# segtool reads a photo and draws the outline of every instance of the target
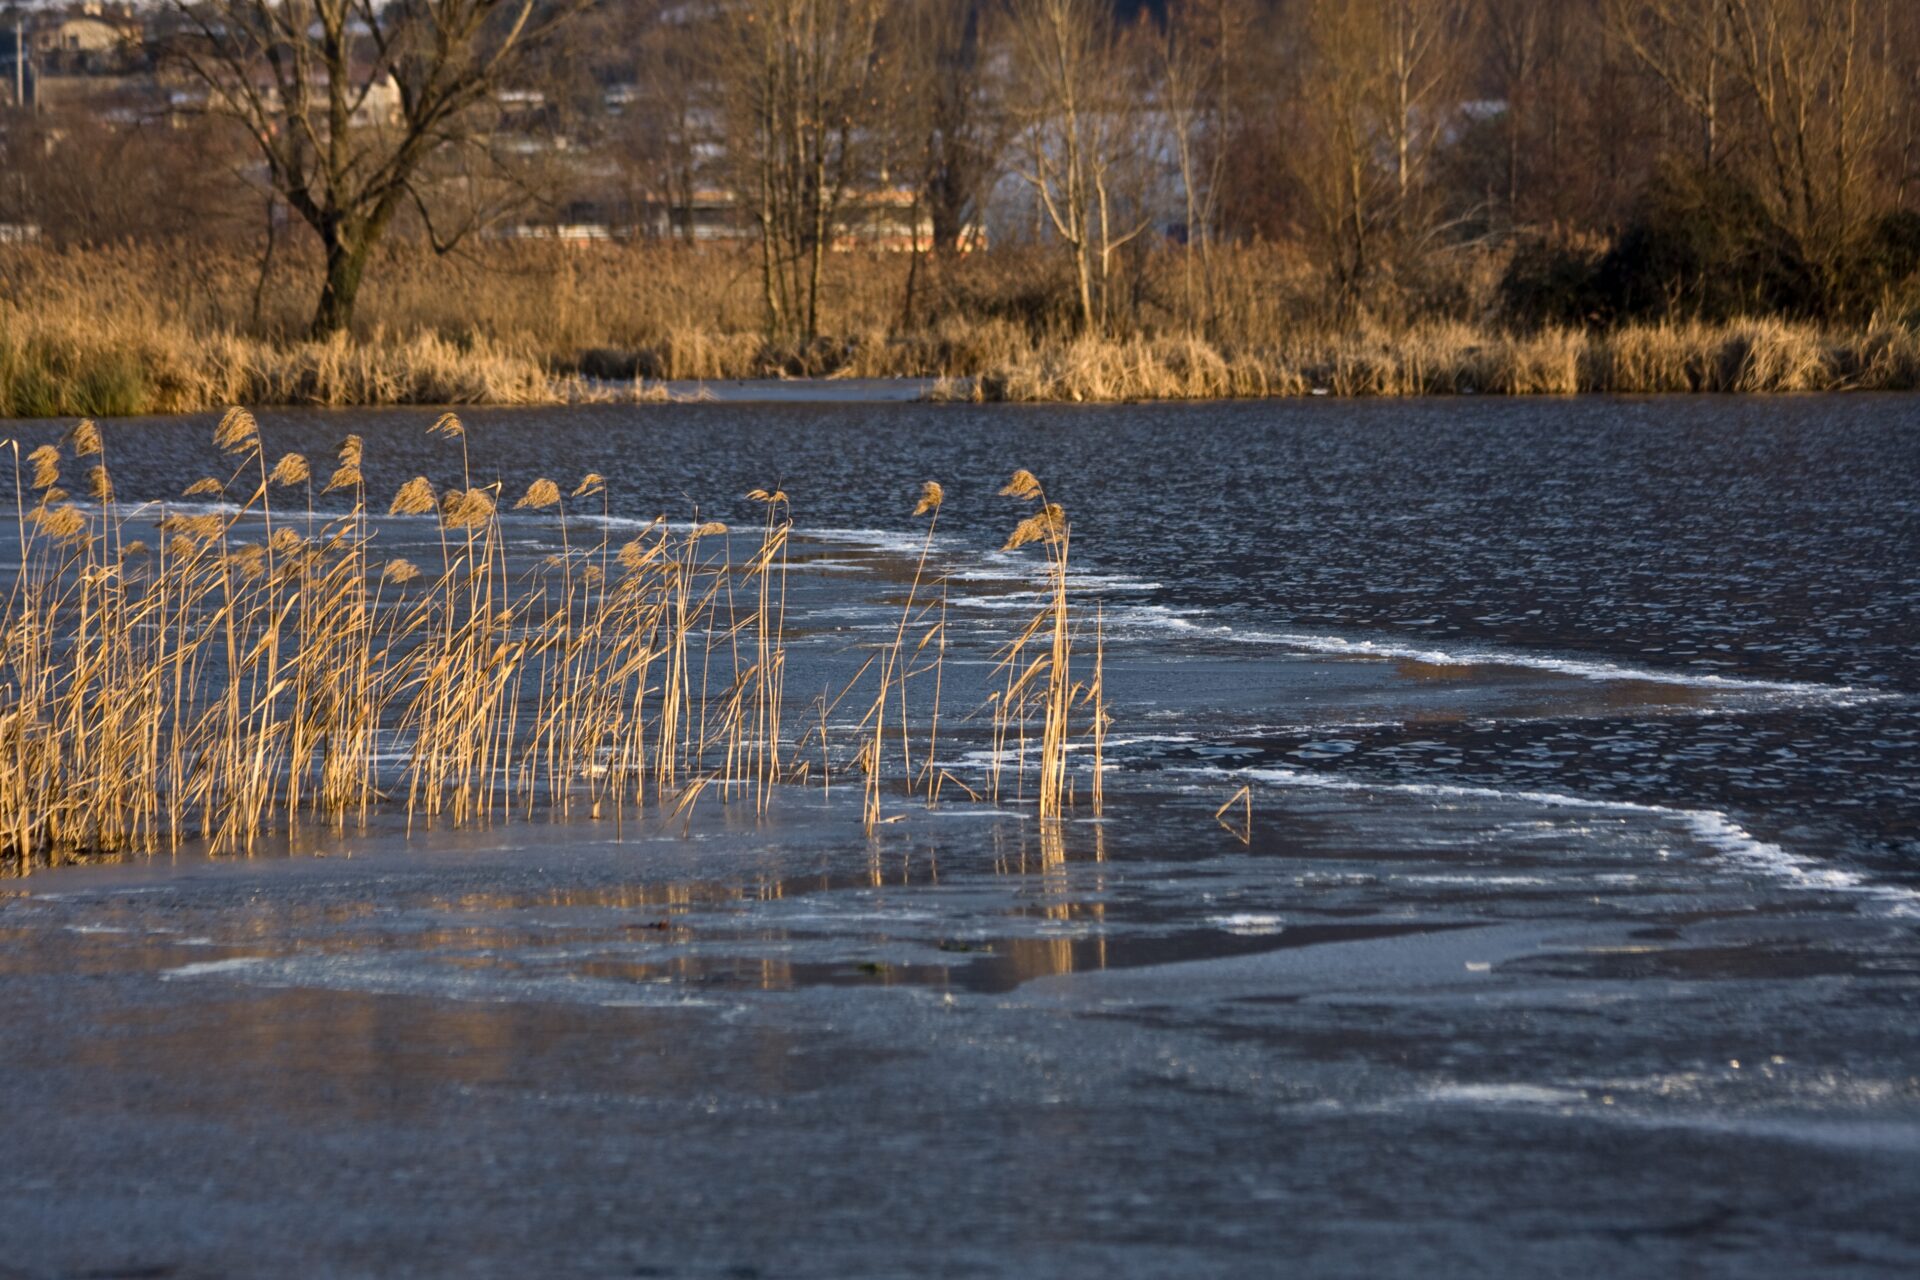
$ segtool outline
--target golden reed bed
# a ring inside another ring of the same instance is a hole
[[[240,253],[171,254],[133,246],[75,252],[0,246],[0,417],[97,417],[207,410],[231,404],[530,404],[667,398],[661,381],[803,376],[940,379],[936,398],[1087,401],[1238,397],[1906,390],[1920,386],[1920,334],[1900,323],[1837,329],[1772,319],[1516,333],[1458,320],[1408,318],[1337,325],[1325,316],[1312,273],[1277,249],[1222,248],[1221,284],[1206,316],[1189,314],[1175,281],[1158,281],[1128,323],[1144,337],[1077,338],[1050,298],[1052,259],[1005,250],[927,268],[910,282],[906,255],[834,255],[827,282],[829,337],[803,344],[768,343],[761,334],[751,270],[728,252],[636,247],[593,249],[493,245],[473,262],[431,264],[397,251],[371,280],[357,336],[320,344],[300,340],[310,271],[290,252],[265,277]],[[1492,263],[1482,263],[1461,286],[1479,315],[1488,311]],[[1150,257],[1146,276],[1178,265]]]
[[[462,483],[439,490],[418,476],[380,504],[364,489],[362,440],[350,436],[321,473],[298,453],[268,458],[251,414],[229,410],[214,434],[233,470],[191,484],[181,508],[133,503],[116,489],[102,432],[90,421],[24,457],[12,441],[21,570],[9,585],[0,629],[0,871],[91,856],[148,853],[194,843],[241,853],[302,824],[338,829],[390,813],[415,823],[473,824],[547,812],[621,822],[650,811],[685,819],[704,793],[764,808],[777,788],[861,777],[867,829],[883,823],[886,798],[932,805],[954,787],[981,801],[1034,799],[1042,819],[1058,819],[1075,801],[1067,760],[1071,738],[1091,740],[1091,803],[1098,811],[1105,714],[1097,623],[1091,669],[1075,677],[1076,620],[1068,597],[1068,518],[1030,473],[1018,471],[1002,493],[1030,509],[1006,545],[1041,548],[1046,602],[1002,644],[982,710],[991,763],[970,784],[935,766],[948,638],[945,585],[927,559],[945,494],[929,481],[913,510],[927,532],[892,639],[848,656],[844,685],[805,708],[787,702],[788,495],[754,490],[764,520],[750,532],[699,519],[677,528],[660,521],[618,546],[607,532],[611,481],[593,473],[566,485],[536,477],[510,504],[555,522],[558,550],[530,565],[509,563],[499,487],[472,481],[466,427],[449,413],[429,430],[458,454]],[[371,510],[419,523],[430,564],[380,554]],[[344,494],[349,510],[316,513],[315,494]]]
[[[1282,397],[1322,394],[1346,397],[1396,397],[1464,394],[1523,395],[1702,393],[1748,394],[1856,390],[1910,390],[1920,387],[1920,336],[1910,329],[1891,327],[1841,334],[1771,319],[1719,325],[1638,326],[1585,332],[1549,331],[1528,335],[1491,333],[1463,325],[1426,326],[1395,334],[1363,334],[1317,339],[1280,349],[1225,350],[1198,340],[1077,340],[970,379],[946,379],[935,386],[935,399],[1024,401],[1107,401]]]

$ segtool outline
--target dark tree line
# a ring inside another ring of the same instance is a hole
[[[1334,315],[1414,311],[1467,261],[1508,263],[1499,297],[1513,323],[1590,323],[1653,315],[1859,315],[1883,306],[1920,263],[1920,3],[1881,0],[900,0],[169,0],[171,18],[154,29],[155,80],[201,86],[205,132],[62,125],[10,116],[0,140],[17,175],[43,165],[45,181],[0,184],[0,221],[29,218],[99,234],[175,234],[189,216],[75,179],[93,158],[161,173],[202,137],[208,170],[254,201],[292,213],[325,250],[316,334],[345,328],[373,247],[397,227],[443,251],[497,220],[593,209],[651,235],[696,238],[702,204],[724,204],[734,233],[751,240],[769,335],[806,340],[820,333],[822,261],[867,218],[908,227],[914,259],[902,315],[912,325],[918,274],[990,237],[1055,253],[1070,321],[1081,330],[1126,329],[1144,257],[1177,255],[1179,309],[1194,330],[1209,329],[1218,310],[1223,246],[1251,242],[1291,248],[1318,273]]]

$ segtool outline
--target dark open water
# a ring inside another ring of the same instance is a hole
[[[912,543],[911,505],[923,478],[948,486],[943,543],[954,571],[990,579],[1019,571],[1017,561],[989,555],[1017,512],[993,493],[1015,465],[1037,470],[1074,517],[1077,560],[1118,628],[1242,664],[1297,653],[1402,660],[1431,682],[1501,667],[1584,680],[1519,712],[1460,699],[1449,715],[1408,724],[1307,697],[1241,723],[1184,724],[1249,764],[1367,779],[1539,790],[1726,812],[1809,855],[1920,883],[1920,409],[1903,397],[1485,401],[992,408],[869,403],[470,412],[479,470],[508,479],[601,471],[615,478],[615,514],[639,520],[692,510],[751,525],[746,489],[777,483],[792,495],[798,529],[831,529],[835,543],[904,548]],[[321,453],[349,428],[370,431],[370,487],[379,494],[417,472],[457,480],[448,449],[420,435],[426,413],[270,417],[272,445]],[[172,493],[216,466],[200,421],[123,434],[112,444],[123,491]],[[1645,715],[1640,695],[1690,703],[1700,714]]]
[[[1109,819],[1046,837],[1020,816],[909,806],[871,842],[860,835],[852,787],[785,800],[764,820],[715,806],[680,830],[547,826],[308,842],[317,858],[79,868],[18,885],[0,907],[0,1088],[14,1160],[0,1160],[0,1271],[139,1274],[743,1274],[1914,1275],[1920,1261],[1920,449],[1915,400],[1866,397],[1021,408],[860,404],[708,405],[467,413],[479,474],[611,477],[616,526],[691,513],[751,524],[750,487],[784,487],[797,523],[793,676],[810,699],[894,627],[922,480],[948,487],[934,561],[947,578],[956,640],[944,761],[964,777],[986,759],[966,690],[1035,587],[1033,560],[995,551],[1021,511],[993,493],[1016,465],[1036,470],[1073,518],[1078,601],[1103,613],[1114,715]],[[322,453],[349,429],[367,435],[370,488],[383,495],[415,473],[456,480],[458,456],[421,433],[432,413],[268,414],[268,446]],[[116,425],[107,444],[123,496],[171,494],[214,467],[206,421]],[[1255,818],[1244,845],[1211,814],[1247,784]],[[512,524],[524,555],[555,541],[550,521]],[[396,521],[379,536],[401,554],[422,530]]]

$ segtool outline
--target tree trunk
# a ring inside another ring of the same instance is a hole
[[[804,341],[810,346],[818,335],[818,301],[825,253],[832,228],[829,206],[829,194],[826,188],[826,145],[823,137],[817,143],[812,177],[810,245],[806,298]]]
[[[349,243],[337,235],[326,236],[326,274],[310,332],[314,340],[323,341],[337,334],[350,330],[358,294],[363,280],[367,254],[364,244]]]
[[[960,252],[965,223],[964,219],[966,196],[958,189],[958,184],[949,173],[942,170],[929,185],[928,198],[928,215],[931,221],[931,250],[935,256],[948,256]]]
[[[1095,321],[1091,279],[1091,267],[1087,245],[1083,241],[1073,246],[1074,251],[1078,293],[1078,329],[1081,334],[1091,333],[1095,327]]]

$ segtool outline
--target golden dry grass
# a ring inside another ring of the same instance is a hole
[[[1527,395],[1694,393],[1768,393],[1920,389],[1920,333],[1893,325],[1846,333],[1777,320],[1750,320],[1721,325],[1632,326],[1587,332],[1550,330],[1528,335],[1489,332],[1463,324],[1424,326],[1398,333],[1374,330],[1310,339],[1282,347],[1232,351],[1190,339],[1108,341],[1086,338],[985,372],[976,379],[948,379],[935,388],[935,398],[1031,401],[1106,401],[1281,396],[1397,397],[1464,394]]]
[[[763,337],[751,256],[728,248],[487,244],[470,259],[436,259],[396,245],[371,274],[355,335],[320,345],[300,340],[314,272],[299,250],[283,249],[264,279],[252,258],[236,253],[173,254],[134,246],[71,252],[0,246],[0,416],[109,416],[201,410],[225,404],[519,404],[668,398],[661,381],[797,376],[941,378],[935,398],[1090,401],[1240,397],[1807,391],[1920,387],[1920,339],[1911,327],[1889,324],[1846,332],[1775,320],[1515,334],[1466,320],[1332,322],[1306,264],[1275,248],[1220,248],[1194,271],[1214,281],[1206,302],[1191,294],[1182,253],[1148,253],[1134,269],[1133,338],[1073,337],[1049,255],[1005,250],[918,268],[909,309],[905,255],[836,253],[829,262],[825,312],[831,335],[807,344],[772,344]],[[1492,302],[1486,263],[1467,266],[1466,312],[1487,315]]]
[[[865,773],[869,827],[879,824],[883,790],[937,805],[946,773],[934,770],[947,635],[944,580],[929,575],[932,520],[896,636],[795,739],[787,729],[788,494],[754,490],[764,521],[753,532],[698,518],[677,529],[660,521],[616,547],[607,477],[534,478],[511,493],[474,479],[466,425],[445,413],[428,430],[459,462],[459,482],[442,487],[416,476],[385,500],[365,492],[363,441],[350,436],[329,459],[266,454],[254,417],[234,408],[214,430],[227,467],[187,488],[192,502],[130,505],[111,480],[111,440],[89,421],[25,456],[14,441],[15,531],[22,557],[0,616],[0,873],[97,855],[153,853],[193,842],[236,853],[304,823],[339,829],[391,810],[415,822],[481,823],[548,812],[622,821],[650,809],[687,819],[704,794],[764,807],[778,785],[830,784],[835,771]],[[1007,691],[992,702],[995,745],[1038,733],[1041,815],[1056,818],[1068,802],[1067,740],[1093,735],[1097,763],[1106,722],[1100,683],[1070,683],[1065,517],[1036,488],[1038,514],[1021,527],[1046,546],[1049,604],[1006,653]],[[532,567],[510,564],[502,521],[508,508],[537,512],[557,530],[559,550]],[[378,554],[373,516],[420,522],[421,562]],[[866,715],[838,731],[862,747],[851,761],[832,756],[833,711],[862,685],[874,692]],[[944,491],[930,483],[919,495],[918,515],[937,517]],[[316,511],[315,492],[346,495],[348,510]],[[1037,663],[1025,658],[1035,635],[1047,637]]]

